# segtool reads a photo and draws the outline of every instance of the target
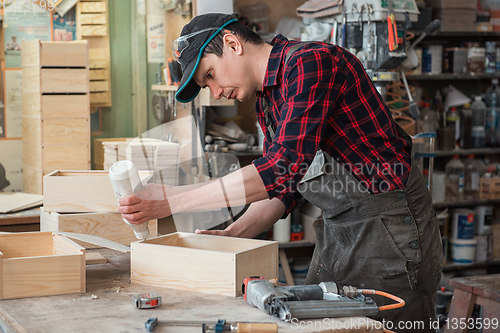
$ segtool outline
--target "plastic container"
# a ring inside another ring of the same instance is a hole
[[[475,200],[479,199],[480,181],[480,172],[477,164],[474,158],[474,155],[469,155],[467,159],[463,160],[464,168],[465,166],[464,173],[464,200]]]
[[[446,117],[446,127],[455,129],[455,141],[459,140],[459,139],[461,135],[461,129],[460,122],[461,124],[461,119],[460,115],[457,110],[456,107],[451,107],[448,111]]]
[[[484,126],[474,126],[472,127],[471,136],[471,148],[484,148],[485,146],[486,138],[485,133]]]
[[[474,224],[475,214],[475,210],[465,209],[454,209],[452,217],[452,230],[451,239],[470,239],[474,238],[475,230]]]
[[[291,224],[291,214],[290,214],[284,219],[280,219],[274,224],[273,229],[273,240],[282,243],[290,242]]]
[[[441,171],[434,171],[432,175],[433,177],[432,195],[433,201],[438,202],[444,202],[446,199],[446,173]]]
[[[461,127],[460,146],[465,149],[469,149],[471,148],[472,140],[472,112],[470,108],[470,104],[466,103],[464,106],[461,113]]]
[[[481,96],[475,96],[475,98],[472,104],[471,105],[471,110],[473,115],[472,120],[472,126],[480,126],[484,127],[485,125],[486,111],[486,105],[482,100]]]
[[[475,238],[466,240],[462,239],[455,239],[451,238],[450,241],[451,252],[452,262],[455,264],[470,264],[474,262],[477,243],[477,239]]]
[[[144,189],[136,167],[131,161],[123,160],[114,163],[109,170],[109,175],[115,194],[117,201],[122,198],[142,190]],[[149,235],[148,221],[141,224],[133,224],[129,222],[123,217],[123,221],[130,226],[139,240],[145,240]]]
[[[446,201],[459,201],[463,200],[464,184],[464,176],[465,168],[463,163],[459,159],[458,155],[455,155],[446,165]]]
[[[498,85],[499,81],[495,78],[496,79],[492,79],[490,87],[487,89],[484,100],[487,107],[486,114],[485,128],[486,134],[486,147],[496,147],[500,144],[497,135],[497,131],[499,128],[499,121],[498,114],[500,102],[500,88]]]
[[[493,216],[493,206],[487,205],[477,206],[475,209],[476,214],[475,215],[475,230],[476,234],[483,235],[491,233],[491,229]]]
[[[496,46],[496,42],[494,41],[489,41],[485,42],[485,73],[494,73],[496,69],[496,52],[495,50]]]
[[[424,107],[420,112],[419,121],[420,127],[419,125],[420,129],[419,131],[425,133],[435,133],[438,126],[438,122],[436,113],[434,110],[430,109],[430,103],[428,102],[424,102]]]

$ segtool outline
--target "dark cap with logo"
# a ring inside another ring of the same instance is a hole
[[[181,64],[183,75],[178,89],[175,96],[178,101],[185,103],[192,101],[198,94],[201,88],[198,86],[193,78],[201,60],[201,57],[206,47],[214,37],[228,25],[238,21],[233,15],[214,13],[199,15],[194,18],[182,28],[181,36],[172,43],[172,50],[179,63]]]

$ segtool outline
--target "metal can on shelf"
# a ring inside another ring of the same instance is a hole
[[[469,73],[477,74],[478,73],[482,73],[484,72],[485,56],[485,48],[481,47],[469,47],[468,50],[467,56],[468,68]]]
[[[468,68],[467,61],[467,48],[461,48],[455,47],[453,48],[445,48],[443,55],[443,73],[453,73],[460,74],[467,73]]]

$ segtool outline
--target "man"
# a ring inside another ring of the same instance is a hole
[[[306,284],[330,281],[365,289],[376,289],[391,293],[404,299],[407,303],[403,308],[381,312],[377,317],[417,332],[412,325],[425,325],[430,333],[429,322],[435,319],[435,298],[441,270],[441,241],[431,198],[420,172],[411,159],[411,138],[395,124],[387,107],[358,60],[351,54],[338,46],[321,43],[298,44],[278,35],[269,46],[230,15],[208,14],[196,17],[183,28],[181,35],[173,44],[173,51],[183,68],[183,77],[175,98],[187,103],[195,98],[201,87],[208,86],[215,98],[246,100],[257,94],[256,111],[259,122],[266,136],[263,156],[239,171],[198,188],[153,188],[147,193],[122,199],[119,210],[128,221],[138,223],[183,211],[246,203],[252,203],[247,211],[238,220],[223,231],[196,231],[200,233],[239,237],[253,237],[272,226],[279,218],[293,210],[301,196],[324,210],[323,220],[314,225],[317,241]],[[168,200],[147,200],[161,191],[167,191]],[[377,298],[378,306],[392,302]],[[222,193],[223,200],[217,199],[216,193]]]

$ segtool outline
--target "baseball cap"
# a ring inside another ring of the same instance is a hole
[[[198,94],[201,88],[196,83],[193,77],[199,65],[204,50],[209,43],[217,34],[230,24],[238,21],[233,15],[214,13],[199,15],[194,18],[182,28],[181,36],[172,42],[172,51],[177,60],[181,65],[183,74],[177,91],[174,97],[179,101],[185,103],[192,101]]]

